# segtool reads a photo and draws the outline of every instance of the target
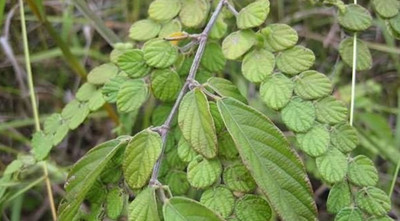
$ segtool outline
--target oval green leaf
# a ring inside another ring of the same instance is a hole
[[[257,83],[262,81],[272,74],[273,71],[275,66],[275,56],[270,52],[264,49],[255,49],[246,54],[243,60],[241,69],[242,69],[243,76],[249,81]]]
[[[266,19],[269,13],[270,9],[270,2],[267,0],[258,0],[254,2],[241,9],[236,18],[237,20],[237,25],[239,29],[246,29],[256,27],[262,25]]]
[[[181,88],[181,80],[178,74],[174,71],[170,69],[163,69],[159,70],[155,70],[151,75],[151,86],[154,96],[159,99],[163,101],[167,102],[175,100]]]
[[[345,6],[345,10],[338,10],[338,14],[337,17],[340,25],[343,27],[352,31],[362,31],[367,29],[371,26],[372,22],[372,18],[368,10],[361,6],[356,4],[350,4]]]
[[[375,186],[377,183],[379,178],[378,176],[378,172],[374,165],[373,161],[367,157],[362,155],[359,155],[350,161],[348,172],[348,175],[349,181],[358,186],[364,187],[369,186]]]
[[[286,106],[289,102],[293,94],[294,84],[291,80],[284,75],[280,73],[276,73],[271,76],[267,77],[267,79],[261,84],[260,91],[261,98],[265,102],[267,106],[273,109],[278,110]]]
[[[284,50],[289,48],[293,46],[297,43],[298,39],[298,37],[297,33],[293,28],[286,24],[271,24],[261,30],[261,33],[264,35],[265,39],[265,48],[271,51],[275,52]]]
[[[148,11],[149,17],[157,21],[166,21],[170,20],[176,16],[177,16],[179,12],[181,9],[181,1],[179,0],[154,0],[150,5]]]
[[[220,215],[225,218],[231,215],[232,212],[234,207],[235,201],[235,199],[232,193],[229,189],[219,186],[221,187],[211,188],[207,190],[201,195],[200,202],[207,207],[216,212]]]
[[[282,52],[278,55],[276,60],[276,64],[279,70],[287,74],[294,75],[307,70],[313,66],[315,60],[315,56],[313,52],[309,49],[299,45],[286,50]]]
[[[139,41],[145,41],[156,37],[160,31],[161,27],[162,26],[158,23],[152,20],[148,19],[143,19],[145,20],[140,20],[136,22],[130,27],[129,32],[129,37],[134,40]]]
[[[296,79],[295,77],[295,86],[294,90],[297,95],[304,99],[315,99],[324,97],[330,95],[333,86],[331,82],[328,77],[323,74],[316,71],[310,70],[311,71],[306,71],[301,73]]]
[[[268,202],[261,197],[256,195],[248,194],[239,199],[236,204],[235,207],[235,214],[240,220],[257,221],[261,221],[270,220],[272,215],[272,212]]]
[[[164,203],[163,208],[164,221],[210,221],[223,221],[223,219],[216,214],[216,213],[205,206],[194,200],[182,197],[173,197]]]
[[[365,70],[369,70],[372,66],[372,57],[369,49],[365,43],[361,40],[357,38],[357,55],[356,70],[361,71]],[[347,38],[341,42],[339,46],[339,52],[342,59],[345,63],[351,67],[353,66],[353,46],[354,42],[353,38]]]
[[[120,55],[117,63],[121,70],[125,72],[130,78],[140,78],[150,73],[151,67],[149,67],[144,59],[143,53],[141,50],[135,49],[136,50],[131,50]]]
[[[147,64],[153,67],[160,68],[166,68],[172,65],[177,60],[178,56],[178,51],[176,47],[169,42],[164,40],[159,39],[156,39],[146,42],[143,48],[144,54],[144,60],[145,58]]]
[[[333,124],[337,124],[343,122],[345,122],[347,118],[348,110],[346,106],[345,106],[343,102],[336,99],[332,96],[329,96],[318,101],[315,105],[316,114],[317,120],[323,123]]]
[[[226,59],[234,60],[239,58],[243,55],[254,45],[255,41],[255,35],[253,31],[249,30],[243,30],[235,32],[234,32],[230,34],[223,40],[222,45],[222,50],[224,55]]]
[[[203,156],[198,156],[190,162],[187,168],[187,178],[192,187],[203,189],[210,186],[216,182],[220,176],[222,171],[222,167],[220,162],[218,159],[214,159],[208,160],[202,157]]]
[[[345,155],[335,148],[331,148],[324,154],[316,158],[316,164],[317,168],[323,179],[330,183],[335,183],[343,180],[347,172],[348,164],[347,159]]]
[[[282,109],[281,114],[283,122],[292,130],[296,132],[305,132],[309,130],[313,125],[315,121],[316,117],[315,109],[311,101],[305,101],[297,97],[295,97]]]

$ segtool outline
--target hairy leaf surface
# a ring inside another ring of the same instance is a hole
[[[214,91],[221,96],[226,97],[231,97],[236,99],[244,103],[247,103],[247,99],[242,95],[236,86],[230,81],[223,78],[213,77],[207,80],[207,86],[211,88]]]
[[[209,160],[202,157],[203,156],[198,156],[190,162],[187,168],[187,176],[188,180],[191,185],[192,186],[196,188],[205,188],[212,185],[214,183],[215,183],[220,176],[222,172],[222,167],[220,161],[217,159],[213,159]]]
[[[183,25],[187,27],[196,27],[202,24],[206,18],[209,10],[210,6],[209,2],[205,0],[184,0],[186,1],[182,1],[182,8],[179,14],[180,19]]]
[[[181,9],[181,1],[179,0],[154,0],[150,5],[148,11],[149,17],[157,21],[167,21],[173,18],[178,15],[178,14]]]
[[[145,41],[156,37],[160,31],[161,27],[162,26],[158,23],[150,19],[143,19],[145,20],[140,20],[136,22],[130,27],[129,32],[129,37],[134,40],[141,41]]]
[[[284,75],[280,73],[276,73],[269,77],[267,77],[265,81],[261,84],[260,91],[261,98],[265,102],[267,106],[273,109],[278,110],[286,106],[289,102],[293,94],[294,84],[291,80]]]
[[[350,206],[352,201],[351,196],[350,188],[349,184],[345,181],[341,181],[343,182],[339,182],[334,185],[333,186],[329,192],[328,198],[327,201],[327,208],[330,213],[337,213],[344,208]]]
[[[270,52],[264,49],[255,49],[246,54],[243,60],[241,69],[242,69],[243,76],[248,80],[252,82],[260,82],[267,78],[267,76],[271,75],[274,69],[275,65],[275,59],[274,55]]]
[[[262,221],[266,220],[270,220],[272,215],[271,209],[267,201],[261,197],[256,195],[248,194],[239,199],[236,204],[235,209],[235,215],[241,220]]]
[[[372,18],[368,10],[361,6],[356,4],[350,4],[345,6],[345,10],[343,11],[339,10],[338,13],[338,20],[340,25],[345,28],[354,31],[361,31],[365,30],[371,26],[372,22]]]
[[[313,52],[309,49],[298,45],[286,50],[281,52],[277,57],[276,62],[277,67],[283,72],[287,74],[294,75],[307,70],[313,65],[315,60],[315,56]]]
[[[296,31],[288,25],[286,24],[271,24],[261,30],[261,33],[264,35],[265,39],[265,45],[266,49],[267,49],[274,52],[279,51],[281,51],[289,48],[293,46],[297,43],[298,39],[298,36]]]
[[[297,95],[304,99],[315,99],[324,97],[329,95],[332,91],[332,84],[328,77],[323,74],[316,71],[310,70],[311,71],[306,71],[301,73],[298,77],[299,78],[295,78],[295,86],[294,90]]]
[[[365,43],[361,40],[357,38],[357,58],[356,69],[359,71],[365,70],[369,70],[372,66],[372,57],[369,49]],[[339,52],[341,57],[345,63],[351,67],[353,66],[353,45],[354,41],[353,38],[347,38],[341,42],[339,46]]]
[[[144,59],[145,59],[147,64],[153,67],[158,68],[166,68],[170,66],[177,60],[178,56],[178,52],[177,47],[176,47],[169,42],[161,39],[154,39],[145,43],[144,47],[143,45]]]
[[[256,27],[261,25],[266,19],[269,13],[270,9],[270,4],[268,0],[258,0],[254,2],[241,9],[239,13],[236,18],[237,18],[237,25],[239,29],[246,29]]]
[[[141,50],[135,49],[136,50],[131,50],[127,52],[126,52],[119,56],[117,63],[121,70],[125,72],[129,77],[134,78],[139,78],[144,76],[150,73],[151,67],[149,67],[144,59],[143,53]]]
[[[126,81],[122,84],[117,96],[117,106],[120,112],[129,112],[134,111],[139,109],[141,105],[145,102],[148,96],[148,88],[145,82],[141,79],[138,79],[134,80],[130,80]]]
[[[130,204],[129,206],[128,219],[130,221],[159,221],[160,219],[158,214],[157,205],[155,194],[155,189],[151,187],[148,187],[141,191],[136,197]]]
[[[345,176],[347,172],[348,163],[345,155],[335,148],[332,148],[329,150],[324,154],[323,155],[316,158],[316,162],[317,168],[324,180],[325,180],[330,183],[335,183],[341,181]]]
[[[315,121],[316,116],[314,107],[311,101],[305,101],[297,97],[295,97],[283,108],[281,114],[283,122],[292,130],[296,132],[305,132],[309,130],[313,125]]]
[[[240,31],[234,32],[230,34],[223,40],[222,45],[222,50],[224,55],[227,59],[234,60],[239,58],[247,52],[254,45],[255,41],[255,35],[253,31],[249,30],[242,30]]]
[[[356,202],[359,207],[364,211],[372,215],[380,216],[384,216],[391,208],[390,198],[388,196],[384,191],[375,187],[368,187],[359,190],[356,196]]]
[[[348,176],[350,182],[362,187],[371,186],[375,186],[377,183],[379,178],[378,176],[378,172],[374,165],[373,161],[367,157],[362,155],[360,155],[352,159],[352,160],[349,165]]]
[[[207,190],[201,195],[200,202],[223,217],[228,217],[232,213],[234,206],[235,202],[235,198],[230,190],[224,187],[220,186],[220,187],[211,188]]]

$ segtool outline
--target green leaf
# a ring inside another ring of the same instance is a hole
[[[179,12],[181,9],[181,4],[180,0],[154,0],[150,5],[148,11],[149,17],[157,21],[166,21],[170,20],[176,16],[177,16]]]
[[[261,98],[265,102],[267,106],[273,109],[278,110],[286,106],[289,102],[293,94],[294,84],[291,80],[284,75],[280,73],[276,73],[271,76],[267,77],[267,79],[261,84],[260,91]]]
[[[215,102],[209,102],[210,112],[212,116],[216,130],[217,135],[225,129],[225,126],[221,116],[218,110],[217,106]]]
[[[254,2],[241,9],[239,13],[236,18],[237,20],[237,25],[239,29],[246,29],[256,27],[262,25],[266,19],[269,13],[270,9],[269,10],[270,4],[268,0],[258,0]]]
[[[342,101],[336,100],[333,96],[329,96],[318,101],[315,105],[316,114],[317,120],[323,123],[336,124],[343,122],[345,122],[347,118],[348,110],[347,108]]]
[[[138,80],[130,80],[126,81],[122,84],[117,96],[117,106],[119,111],[124,112],[129,112],[134,111],[140,108],[141,105],[147,100],[148,94],[148,88],[145,82],[141,79],[136,79]]]
[[[209,160],[202,157],[203,156],[198,156],[189,163],[187,170],[187,178],[192,187],[202,189],[210,186],[216,182],[220,176],[222,172],[222,167],[220,161],[217,159],[213,159]]]
[[[99,176],[106,167],[106,166],[113,157],[119,150],[124,148],[127,142],[128,137],[122,137],[108,141],[93,148],[75,164],[69,173],[67,181],[65,185],[66,192],[67,192],[65,196],[66,202],[59,211],[59,221],[68,221],[72,220],[78,210],[86,195],[92,188],[93,184],[95,183]]]
[[[105,102],[106,102],[101,90],[97,90],[93,95],[88,102],[88,107],[90,111],[95,111],[97,110],[105,104]]]
[[[144,55],[144,60],[145,58],[147,64],[153,67],[158,68],[166,68],[172,65],[177,60],[178,56],[178,51],[176,47],[169,42],[161,39],[155,39],[145,43],[143,47]]]
[[[249,30],[242,30],[240,31],[234,32],[230,34],[223,40],[222,45],[222,50],[225,57],[226,58],[232,60],[238,59],[248,51],[249,51],[251,47],[255,44],[255,35],[253,31]]]
[[[230,133],[225,130],[218,134],[218,154],[222,159],[231,160],[237,159],[238,155],[238,151],[237,150],[234,142],[232,139]]]
[[[55,113],[49,117],[45,120],[44,125],[44,130],[45,134],[53,135],[52,136],[53,144],[54,146],[60,143],[67,134],[69,130],[68,122],[67,122],[62,118],[61,114]]]
[[[159,214],[158,216],[157,204],[155,194],[155,188],[151,187],[147,187],[149,188],[146,188],[137,195],[135,199],[131,202],[129,206],[128,219],[130,221],[160,221]]]
[[[166,150],[167,154],[166,159],[166,161],[170,167],[175,169],[178,170],[183,170],[186,168],[187,164],[188,163],[183,162],[179,156],[177,150],[177,148],[173,148],[172,150]]]
[[[337,17],[340,25],[345,28],[354,31],[362,31],[367,29],[371,26],[372,22],[372,18],[368,10],[363,7],[359,5],[354,4],[350,4],[346,6],[344,11],[339,10],[338,13]]]
[[[387,216],[375,217],[371,217],[367,220],[370,221],[391,221],[395,220],[390,217],[386,215]]]
[[[117,100],[118,93],[121,87],[121,85],[129,79],[128,77],[118,75],[118,76],[111,78],[107,83],[106,82],[102,88],[102,92],[106,101],[110,103],[115,103]]]
[[[174,196],[175,195],[184,195],[189,191],[190,187],[190,185],[187,179],[187,176],[185,172],[179,171],[172,171],[165,177],[166,182],[170,189]]]
[[[182,197],[173,197],[164,203],[163,208],[164,221],[222,221],[223,219],[219,217],[216,213],[198,202],[191,199],[186,198]]]
[[[297,141],[300,143],[299,148],[309,155],[313,157],[317,157],[320,156],[325,153],[328,149],[328,148],[330,141],[330,136],[329,131],[326,127],[325,125],[319,125],[314,127],[304,134],[298,134],[296,135]]]
[[[159,36],[160,38],[164,38],[169,36],[170,35],[174,33],[181,32],[182,28],[182,26],[179,20],[175,19],[163,25],[160,31]]]
[[[313,66],[315,60],[315,56],[313,52],[309,49],[299,45],[297,45],[280,53],[277,57],[276,62],[278,69],[287,74],[294,75],[307,70]]]
[[[226,32],[227,32],[228,26],[226,22],[224,21],[224,17],[221,13],[217,18],[217,19],[209,34],[209,37],[213,39],[220,39],[225,36]]]
[[[256,82],[257,83],[262,81],[272,74],[273,71],[275,66],[275,59],[274,55],[270,52],[264,49],[254,49],[247,54],[246,54],[243,60],[241,69],[243,74],[246,79],[252,82]]]
[[[151,86],[154,96],[159,99],[166,102],[175,100],[182,86],[180,77],[179,76],[176,72],[170,69],[159,69],[161,70],[156,70],[152,73],[151,78]]]
[[[88,82],[97,85],[101,85],[107,82],[112,78],[118,74],[118,67],[115,65],[111,63],[106,63],[92,69],[89,73],[87,77]]]
[[[234,141],[239,151],[242,160],[251,173],[262,193],[266,195],[269,201],[283,220],[297,220],[301,217],[308,219],[316,219],[316,210],[310,185],[302,163],[300,159],[290,147],[288,142],[279,129],[264,115],[252,108],[231,98],[224,98],[217,101],[217,104],[226,126]]]
[[[115,187],[116,188],[112,188],[107,194],[106,199],[106,212],[108,217],[115,220],[116,219],[118,219],[121,214],[123,210],[124,204],[125,199],[123,191],[121,188]]]
[[[130,78],[140,78],[150,73],[151,67],[149,67],[144,59],[143,53],[141,50],[135,49],[136,50],[131,50],[120,55],[117,63],[121,70],[125,72]]]
[[[297,43],[298,39],[298,36],[296,31],[288,25],[286,24],[269,24],[269,25],[261,30],[261,33],[264,35],[265,39],[265,48],[273,52],[281,51],[289,48],[293,46]]]
[[[203,93],[199,88],[195,88],[194,90],[187,93],[184,97],[179,107],[178,122],[180,128],[183,136],[196,151],[202,155],[207,158],[212,158],[216,156],[217,152],[217,142],[216,131],[206,96]]]
[[[235,214],[240,220],[255,221],[261,221],[270,220],[272,215],[272,212],[268,202],[261,197],[256,195],[248,194],[239,199],[236,204],[235,209]]]
[[[399,12],[400,4],[398,0],[372,0],[372,4],[376,12],[381,16],[385,18],[390,18],[396,16]]]
[[[350,206],[352,202],[351,196],[350,187],[347,182],[343,181],[343,182],[336,183],[331,189],[328,196],[327,203],[327,208],[330,213],[334,213],[335,214],[342,210],[342,209]]]
[[[85,120],[89,113],[89,109],[87,103],[82,103],[76,100],[72,100],[71,102],[66,105],[63,109],[61,114],[63,119],[67,121],[70,129],[73,130],[75,129]]]
[[[331,148],[324,154],[316,158],[316,164],[317,168],[323,179],[330,183],[335,183],[343,180],[347,172],[348,164],[347,159],[345,155],[335,148]]]
[[[231,215],[234,207],[235,201],[235,199],[232,193],[229,189],[220,186],[220,187],[211,188],[207,190],[201,195],[200,202],[207,207],[216,212],[220,215],[225,218]]]
[[[348,172],[348,179],[353,183],[358,186],[364,187],[369,186],[375,186],[377,183],[379,178],[378,176],[378,172],[374,165],[373,161],[367,157],[362,155],[359,155],[350,161]]]
[[[333,85],[332,84],[328,77],[323,74],[316,71],[310,70],[311,71],[306,71],[301,73],[298,77],[295,78],[295,86],[294,90],[297,95],[304,99],[314,99],[321,98],[327,96],[331,94]]]
[[[147,184],[147,182],[153,170],[153,167],[159,157],[161,153],[161,147],[162,143],[160,135],[158,133],[150,131],[149,129],[145,129],[134,136],[127,146],[125,150],[122,166],[123,171],[125,180],[132,189],[140,188]]]
[[[204,0],[184,0],[186,1],[182,1],[182,8],[179,14],[180,19],[183,25],[190,28],[191,27],[197,27],[201,25],[205,20],[209,11],[210,7],[210,5],[208,1]]]
[[[148,19],[147,19],[137,21],[130,27],[129,32],[129,37],[134,40],[139,41],[146,41],[150,39],[155,38],[158,34],[160,32],[161,26],[160,24],[152,20]]]
[[[383,191],[375,187],[368,187],[360,190],[358,192],[356,196],[356,202],[359,207],[364,211],[372,215],[381,216],[387,215],[385,214],[390,211],[391,207],[390,199],[387,194]]]
[[[20,170],[24,165],[24,164],[20,159],[16,159],[9,163],[3,173],[1,178],[0,177],[0,181],[4,181],[2,179],[6,179],[7,175],[10,175]]]
[[[398,15],[394,17],[390,19],[389,18],[389,23],[392,30],[398,34],[400,35],[400,13],[398,14],[396,14]]]
[[[235,85],[227,79],[215,77],[211,77],[213,78],[209,78],[206,84],[206,85],[214,91],[219,95],[223,97],[231,97],[236,99],[244,103],[247,103],[247,99],[243,96]]]
[[[354,149],[355,149],[359,142],[358,136],[357,132],[355,128],[346,123],[338,125],[332,128],[331,139],[331,141],[332,145],[339,149],[341,151],[345,153],[350,152]]]
[[[32,151],[35,157],[35,159],[39,161],[43,160],[47,157],[51,150],[53,146],[53,142],[52,137],[51,135],[47,135],[41,131],[38,131],[34,133],[32,140]]]
[[[220,44],[213,42],[209,42],[206,46],[201,62],[202,67],[203,67],[212,72],[218,72],[223,71],[224,68],[226,63],[226,60],[222,52],[222,50]]]
[[[316,116],[315,109],[311,101],[305,101],[297,97],[295,97],[282,109],[281,114],[283,122],[292,130],[296,132],[305,132],[309,130],[313,125],[315,121]]]
[[[372,57],[369,49],[365,43],[361,40],[357,38],[357,59],[356,68],[358,71],[369,70],[372,66]],[[339,46],[339,52],[342,59],[345,63],[351,67],[353,66],[353,42],[354,42],[353,38],[347,38],[341,42]]]
[[[127,43],[123,43],[119,42],[121,43],[116,43],[113,45],[113,49],[110,54],[110,61],[115,64],[117,63],[119,56],[128,51],[133,50],[133,44],[129,42]]]
[[[362,221],[364,220],[361,212],[360,209],[356,208],[352,208],[348,207],[349,208],[345,208],[340,211],[335,218],[335,221]]]
[[[181,137],[178,143],[177,152],[181,160],[188,163],[195,159],[195,158],[198,154],[197,153],[183,137]]]
[[[223,173],[223,180],[227,187],[233,191],[237,192],[248,193],[254,191],[257,186],[254,180],[249,172],[244,165],[240,163],[237,163],[230,166],[226,167]]]
[[[90,83],[84,83],[78,90],[76,94],[76,99],[80,101],[87,101],[93,96],[96,91],[97,90],[95,85]]]

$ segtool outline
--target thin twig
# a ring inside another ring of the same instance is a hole
[[[224,3],[227,7],[232,13],[234,16],[238,16],[239,13],[238,12],[235,8],[229,1],[225,1],[225,3]]]
[[[209,33],[216,21],[219,14],[220,14],[223,7],[227,0],[220,0],[220,1],[212,15],[207,25],[203,31],[199,36],[199,45],[196,53],[188,76],[185,83],[182,88],[174,105],[167,119],[164,123],[159,130],[162,140],[162,151],[153,169],[149,185],[153,186],[158,183],[158,177],[159,171],[166,146],[166,141],[167,137],[172,121],[177,113],[180,104],[185,94],[187,93],[189,85],[194,81],[196,74],[200,64],[201,59],[203,55],[207,41]]]

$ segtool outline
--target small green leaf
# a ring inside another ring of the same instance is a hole
[[[362,221],[364,220],[361,212],[360,209],[356,208],[352,208],[348,207],[349,208],[345,208],[340,211],[335,218],[335,221]]]
[[[195,158],[198,154],[197,153],[183,137],[181,137],[178,143],[177,152],[181,160],[188,163],[195,159]]]
[[[226,32],[227,32],[228,26],[227,24],[224,20],[224,16],[221,14],[220,14],[217,19],[209,34],[209,37],[213,39],[220,39],[225,36]]]
[[[51,135],[47,135],[41,131],[38,131],[34,133],[32,140],[32,151],[35,157],[35,159],[39,161],[43,160],[47,157],[51,150],[53,146],[53,142],[52,137]]]
[[[395,16],[399,13],[400,3],[398,0],[372,0],[372,4],[376,12],[381,16],[385,18],[390,18]]]
[[[315,105],[317,120],[323,123],[335,124],[343,122],[345,122],[347,118],[348,110],[344,103],[336,99],[332,96],[329,96],[318,101]]]
[[[354,149],[355,149],[359,142],[358,136],[357,132],[355,128],[346,123],[338,125],[332,128],[331,139],[331,141],[332,145],[339,149],[341,151],[345,153],[350,152]]]
[[[345,155],[335,148],[331,148],[324,154],[316,158],[316,162],[317,168],[323,179],[330,183],[335,183],[343,180],[347,172],[348,164],[347,159]]]
[[[107,216],[111,219],[119,219],[117,218],[121,215],[123,208],[125,199],[124,198],[124,194],[122,189],[118,188],[113,188],[107,193],[106,200],[106,210]]]
[[[365,43],[361,40],[357,38],[357,59],[356,68],[358,71],[369,70],[372,66],[372,57],[369,49]],[[342,59],[345,63],[351,67],[353,66],[353,45],[354,41],[353,38],[347,38],[341,42],[339,46],[339,52]]]
[[[383,191],[375,187],[368,187],[360,190],[358,192],[356,196],[356,202],[359,207],[364,211],[372,215],[381,216],[387,215],[385,214],[390,211],[391,207],[390,199],[387,194]]]
[[[2,177],[0,181],[4,181],[2,179],[8,176],[9,175],[13,174],[15,172],[19,171],[24,165],[24,164],[21,160],[17,159],[13,160],[11,163],[10,162],[7,166],[2,175]]]
[[[187,176],[185,172],[179,171],[171,171],[166,177],[165,179],[166,183],[169,187],[173,195],[183,195],[187,193],[190,188],[190,185],[187,179]]]
[[[177,60],[178,56],[178,51],[176,47],[169,42],[161,39],[155,39],[145,43],[143,47],[144,55],[144,60],[145,58],[147,64],[153,67],[160,68],[166,68],[172,65]]]
[[[288,142],[279,129],[264,115],[252,108],[232,98],[222,98],[217,101],[217,104],[226,126],[233,139],[240,154],[242,160],[252,175],[261,191],[268,199],[275,211],[280,215],[283,220],[297,220],[299,216],[309,219],[316,219],[316,210],[310,185],[302,163],[299,158],[289,146]]]
[[[207,190],[201,195],[200,202],[223,217],[227,217],[230,216],[233,210],[235,202],[235,199],[232,193],[229,189],[219,186],[221,187],[211,188]]]
[[[315,99],[324,97],[330,95],[332,91],[332,84],[328,77],[323,74],[316,71],[310,70],[311,71],[306,71],[301,73],[296,79],[295,77],[295,86],[294,90],[297,95],[304,99]]]
[[[88,116],[89,112],[88,104],[86,103],[82,103],[76,100],[73,100],[64,107],[61,114],[63,119],[65,119],[68,123],[69,128],[72,130],[76,129],[86,118]]]
[[[122,84],[117,96],[117,106],[119,111],[124,112],[129,112],[134,111],[140,108],[140,107],[146,100],[148,96],[148,88],[145,82],[141,79],[136,79],[138,80],[130,80],[126,81]]]
[[[117,63],[121,70],[125,72],[130,78],[140,78],[150,73],[151,67],[149,67],[144,59],[143,53],[141,50],[135,49],[136,50],[131,50],[120,55]]]
[[[246,79],[252,82],[256,82],[257,83],[262,81],[272,74],[273,71],[275,66],[275,59],[274,55],[270,52],[264,49],[254,49],[247,54],[246,54],[243,60],[241,69],[243,74]]]
[[[203,67],[212,72],[219,72],[223,70],[225,66],[226,62],[226,60],[222,52],[221,45],[214,42],[209,42],[206,46],[201,62],[202,67]]]
[[[216,156],[217,152],[217,142],[216,131],[215,127],[207,100],[206,96],[203,93],[199,88],[195,88],[194,90],[186,94],[183,99],[179,107],[178,122],[180,128],[183,136],[196,151],[202,155],[207,158],[212,158]]]
[[[375,217],[371,217],[367,220],[370,221],[391,221],[395,220],[390,217],[386,215],[386,216]]]
[[[316,116],[315,109],[311,101],[305,101],[297,97],[295,97],[282,109],[281,114],[283,122],[292,130],[296,132],[305,132],[309,130],[313,125],[315,121]]]
[[[53,145],[56,145],[60,143],[67,134],[69,130],[68,122],[67,122],[62,118],[61,114],[55,113],[49,117],[45,120],[44,125],[44,130],[45,134],[47,134],[52,135]]]
[[[315,56],[313,52],[309,49],[299,45],[286,50],[282,52],[277,56],[276,63],[278,69],[287,74],[294,75],[307,70],[313,66],[315,60]]]
[[[270,4],[268,0],[258,0],[254,2],[241,9],[239,13],[236,18],[237,20],[237,25],[239,29],[246,29],[256,27],[262,25],[266,19],[269,13],[270,9]]]
[[[220,176],[222,171],[222,167],[220,161],[217,159],[208,160],[202,157],[203,156],[198,156],[189,163],[187,170],[187,178],[192,187],[203,189],[210,186],[215,183]]]
[[[272,212],[268,202],[261,197],[256,195],[248,194],[238,200],[235,207],[235,215],[241,220],[255,221],[259,221],[270,220],[272,215]]]
[[[345,28],[354,31],[362,31],[367,29],[371,26],[372,22],[372,18],[368,10],[363,7],[359,5],[354,4],[350,4],[346,6],[344,11],[339,10],[338,13],[337,17],[340,25]]]
[[[233,191],[237,192],[248,193],[254,191],[257,186],[254,180],[251,176],[249,172],[243,164],[238,163],[233,165],[226,167],[223,173],[223,180],[227,187]]]
[[[211,77],[213,78],[209,78],[207,82],[207,86],[209,87],[218,94],[223,97],[231,97],[236,99],[244,103],[247,103],[247,99],[243,96],[235,85],[227,79],[215,77]]]
[[[216,213],[198,202],[191,199],[186,198],[182,197],[173,197],[164,203],[163,208],[164,221],[223,221],[223,219],[219,217]]]
[[[265,48],[273,52],[281,51],[289,48],[293,46],[297,43],[298,39],[298,36],[296,31],[288,25],[286,24],[271,24],[261,30],[261,33],[264,35],[265,39]]]
[[[78,90],[76,94],[76,99],[80,101],[87,101],[93,96],[96,91],[97,90],[95,85],[90,83],[84,83]]]
[[[161,153],[161,138],[159,134],[146,129],[135,135],[126,147],[123,160],[122,167],[124,174],[125,179],[129,186],[134,189],[143,187],[147,182],[151,174],[154,165],[158,158]]]
[[[157,21],[166,21],[170,20],[176,16],[177,16],[179,12],[181,9],[181,4],[180,0],[154,0],[150,5],[148,11],[149,17]]]
[[[170,69],[161,69],[159,70],[155,70],[151,75],[151,86],[154,96],[159,99],[166,102],[175,100],[182,86],[181,84],[181,80],[178,74],[174,71]]]
[[[117,64],[117,63],[119,56],[126,52],[133,50],[133,44],[129,42],[127,43],[116,43],[113,45],[113,49],[110,54],[110,61],[115,64]]]
[[[293,94],[294,84],[291,80],[284,75],[280,73],[276,73],[271,76],[267,77],[267,79],[261,84],[260,91],[261,98],[265,102],[267,106],[273,109],[278,110],[286,106],[289,102]]]
[[[237,159],[237,158],[239,154],[237,150],[234,142],[232,139],[231,135],[226,130],[218,134],[218,151],[219,157],[223,158],[221,159],[232,160]]]
[[[160,221],[157,208],[157,203],[155,195],[155,190],[153,187],[150,187],[146,188],[137,195],[135,199],[131,202],[129,206],[128,219],[130,221]]]
[[[97,90],[93,95],[88,102],[88,107],[90,111],[95,111],[97,110],[104,105],[106,101],[105,100],[101,90]]]
[[[140,20],[136,22],[130,27],[129,32],[129,37],[134,40],[139,41],[145,41],[156,37],[160,31],[161,27],[162,26],[158,23],[154,21],[149,19],[144,19],[146,20]]]
[[[118,75],[112,78],[106,83],[104,85],[102,88],[102,92],[106,101],[110,103],[115,103],[117,100],[118,93],[121,87],[121,85],[129,79],[128,77]]]
[[[391,29],[395,32],[400,35],[400,13],[398,14],[396,14],[398,15],[394,17],[389,20],[389,22]]]
[[[183,162],[179,156],[178,153],[177,148],[174,148],[168,151],[167,149],[166,163],[167,162],[169,166],[169,167],[178,170],[183,170],[186,168],[187,164],[188,163]]]
[[[208,1],[204,0],[184,0],[186,1],[182,1],[182,8],[179,14],[180,19],[183,25],[187,27],[197,27],[201,25],[205,20],[208,14],[210,7],[210,5]]]
[[[87,77],[88,82],[97,85],[101,85],[107,82],[112,78],[118,74],[118,67],[115,65],[111,63],[106,63],[92,69],[89,73]]]
[[[330,213],[335,213],[335,214],[342,210],[342,209],[350,206],[352,201],[351,196],[350,187],[347,182],[343,181],[343,182],[336,183],[331,189],[328,196],[327,203],[327,208]]]
[[[364,187],[369,186],[375,186],[377,183],[379,178],[378,176],[378,172],[374,165],[373,161],[367,157],[362,155],[359,155],[350,161],[348,172],[348,177],[350,181],[351,182],[358,186]]]
[[[174,33],[181,32],[182,30],[182,26],[180,21],[176,19],[173,20],[163,25],[160,31],[159,36],[160,38],[164,38],[169,36],[170,35]]]
[[[330,135],[328,129],[323,125],[318,125],[320,126],[315,126],[307,132],[304,134],[297,134],[296,137],[299,143],[299,148],[303,150],[304,152],[313,157],[317,157],[325,153],[328,149],[328,148],[330,141]]]
[[[223,40],[222,45],[222,50],[225,57],[226,58],[232,60],[238,59],[248,51],[249,51],[251,47],[255,44],[255,35],[253,31],[249,30],[242,30],[240,31],[234,32],[230,34]]]
[[[225,126],[221,116],[218,110],[217,106],[215,102],[209,102],[210,112],[212,116],[216,130],[216,132],[217,134],[221,132],[225,129]]]

